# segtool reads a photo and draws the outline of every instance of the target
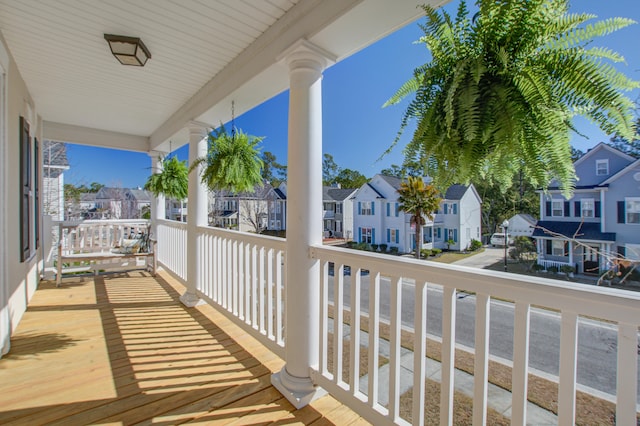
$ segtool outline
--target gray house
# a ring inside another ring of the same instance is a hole
[[[553,181],[546,194],[540,190],[540,219],[537,223],[533,235],[537,243],[538,263],[546,267],[568,265],[574,267],[578,273],[599,274],[615,257],[622,256],[632,260],[640,260],[640,161],[601,142],[574,163],[578,180],[573,196],[567,200]]]
[[[323,186],[323,227],[325,236],[330,237],[353,239],[353,202],[351,199],[357,190],[357,188],[346,188]]]

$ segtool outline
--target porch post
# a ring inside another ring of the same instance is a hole
[[[185,306],[193,307],[204,302],[197,296],[196,291],[201,279],[200,275],[201,267],[201,253],[197,227],[206,226],[208,213],[207,208],[207,189],[201,182],[200,178],[202,166],[189,173],[187,219],[187,275],[186,292],[179,298]],[[205,156],[207,151],[206,127],[197,123],[189,123],[189,164],[193,164],[197,158]]]
[[[158,220],[163,220],[166,218],[165,213],[165,197],[162,193],[157,196],[152,196],[152,201],[150,207],[151,229],[151,233],[156,239],[158,238],[157,231]],[[151,151],[147,154],[151,157],[151,172],[152,174],[161,172],[163,168],[163,157],[167,154],[160,151]]]
[[[272,384],[298,409],[324,394],[323,390],[315,385],[311,376],[311,368],[318,366],[319,330],[319,261],[310,257],[310,246],[322,244],[322,110],[321,87],[322,71],[332,62],[331,55],[305,40],[300,40],[284,52],[281,57],[289,67],[290,93],[288,139],[287,233],[286,248],[286,282],[285,291],[286,321],[285,364],[281,371],[272,376]]]

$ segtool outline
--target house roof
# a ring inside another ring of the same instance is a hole
[[[593,241],[614,242],[616,239],[616,233],[610,232],[600,232],[600,223],[548,221],[537,221],[532,237],[557,238],[563,236],[567,239],[586,240]]]
[[[509,219],[510,222],[516,218],[518,217],[521,218],[533,226],[537,223],[537,219],[535,218],[531,215],[529,214],[521,213],[515,215]]]
[[[263,184],[254,186],[254,190],[249,192],[243,192],[237,193],[227,190],[220,190],[216,192],[216,197],[227,198],[250,199],[265,199],[272,190],[274,190],[273,186],[269,182],[264,182]]]
[[[149,192],[145,190],[137,189],[129,189],[130,192],[133,197],[134,198],[138,201],[151,201],[151,197]]]
[[[323,186],[323,201],[343,201],[350,197],[357,189],[355,188],[338,188]]]
[[[403,180],[397,177],[380,174],[379,176],[395,189],[399,189],[401,184]]]
[[[274,188],[274,192],[278,198],[285,200],[286,200],[286,194],[279,188]]]
[[[377,194],[378,198],[387,198],[382,194],[372,185],[368,182],[365,184],[370,188]]]
[[[464,195],[469,187],[469,186],[458,184],[454,184],[449,187],[446,192],[444,198],[448,200],[460,200]]]

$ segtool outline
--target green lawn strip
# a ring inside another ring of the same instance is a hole
[[[615,412],[615,404],[577,390],[576,397],[576,425],[603,425],[614,424]],[[528,380],[528,400],[533,403],[547,410],[557,414],[558,384],[535,375],[529,373]],[[488,377],[489,382],[511,392],[512,371],[510,367],[490,360],[489,364]],[[473,375],[474,367],[474,354],[457,348],[455,354],[455,368]],[[427,338],[426,344],[428,357],[441,363],[441,343]],[[414,334],[404,329],[401,332],[401,346],[413,352],[414,346]],[[390,340],[390,325],[380,322],[379,327],[380,339]],[[368,332],[368,317],[362,315],[360,323],[360,327],[362,331]],[[345,324],[350,325],[351,314],[346,308],[343,313]],[[329,305],[329,317],[333,316],[333,307]],[[473,415],[470,411],[469,416]]]
[[[444,252],[436,257],[430,257],[426,260],[428,260],[441,263],[445,263],[449,264],[478,254],[483,252],[484,248],[471,252]]]

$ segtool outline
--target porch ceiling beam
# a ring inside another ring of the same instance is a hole
[[[142,136],[121,133],[91,128],[47,121],[43,122],[43,138],[45,139],[91,146],[139,152],[149,152],[149,138]]]

